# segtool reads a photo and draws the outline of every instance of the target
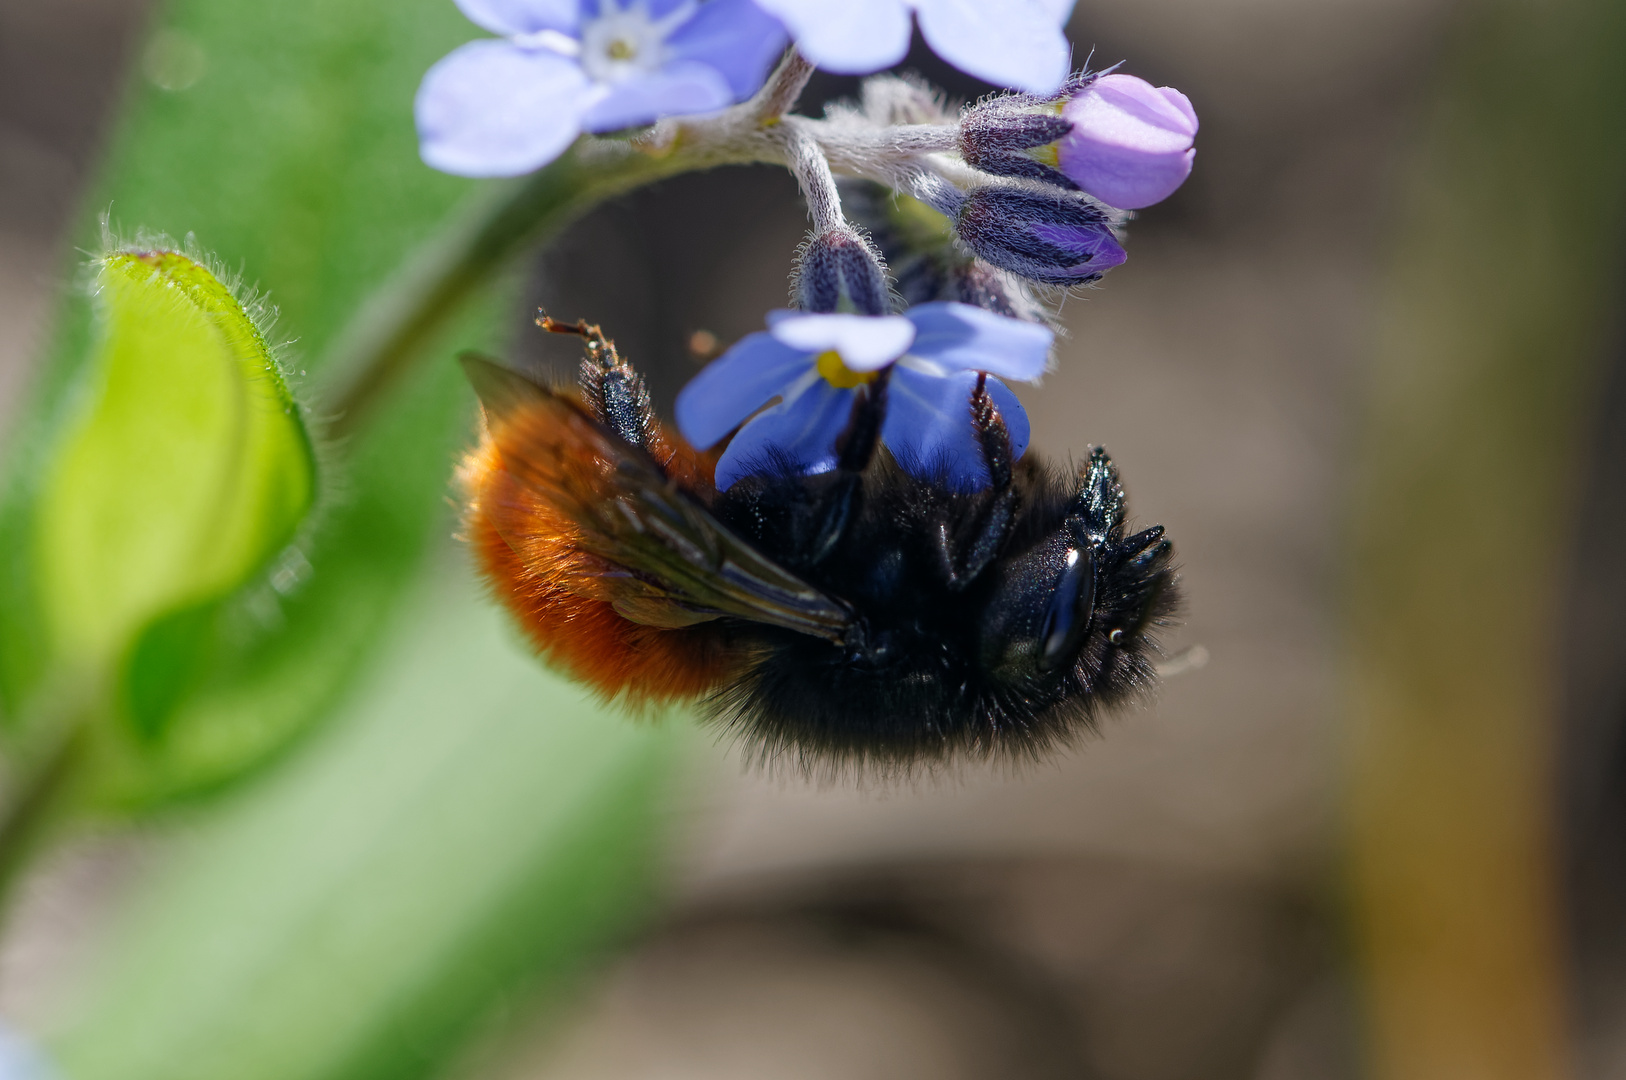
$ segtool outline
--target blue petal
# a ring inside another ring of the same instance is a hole
[[[769,400],[783,392],[812,366],[808,353],[785,346],[764,331],[748,335],[698,374],[679,392],[675,404],[675,418],[680,431],[690,444],[702,450],[713,445]]]
[[[946,368],[989,372],[1013,379],[1025,381],[1037,378],[1045,369],[1054,335],[1052,331],[1042,325],[1008,317],[971,305],[955,302],[932,302],[912,308],[906,316],[918,329],[910,354],[934,361]]]
[[[709,66],[693,62],[679,62],[656,72],[607,86],[608,93],[584,112],[583,128],[595,132],[613,131],[650,123],[664,116],[709,112],[732,103],[732,92],[721,74]]]
[[[855,371],[876,371],[904,354],[916,336],[916,329],[909,319],[899,316],[873,316],[844,313],[821,313],[775,312],[770,318],[770,333],[783,344],[813,353],[835,350],[841,357],[846,367]]]
[[[776,472],[787,465],[803,476],[830,471],[836,465],[835,443],[850,419],[853,391],[835,388],[821,379],[795,398],[763,411],[740,430],[724,451],[717,464],[715,479],[717,490],[725,490],[742,477]]]
[[[729,84],[734,100],[744,100],[761,87],[771,67],[784,51],[789,38],[782,24],[750,0],[714,0],[703,5],[696,14],[667,38],[667,45],[677,59],[702,62],[717,70]]]
[[[978,378],[974,372],[959,372],[942,378],[899,367],[894,369],[888,393],[888,412],[883,427],[883,439],[905,469],[923,479],[945,479],[951,487],[961,490],[975,490],[987,487],[990,479],[972,425],[969,402]],[[1020,457],[1028,445],[1031,430],[1024,410],[1010,390],[995,378],[988,378],[988,389],[1006,424],[1015,457]]]
[[[1018,460],[1023,456],[1031,441],[1031,432],[1029,419],[1016,394],[999,379],[991,376],[986,385],[990,396],[999,410],[1012,444],[1013,460]]]
[[[581,0],[583,18],[588,20],[623,11],[639,2],[639,0]],[[643,6],[652,19],[659,20],[676,9],[689,3],[691,0],[643,0]],[[705,0],[698,0],[703,4]]]
[[[1062,30],[1067,12],[1054,0],[1007,0],[998,4],[983,0],[914,0],[922,35],[934,52],[957,67],[995,85],[1040,94],[1053,94],[1067,77],[1071,64],[1070,48]]]
[[[517,175],[532,171],[558,157],[580,133],[580,118],[590,87],[578,64],[550,52],[522,49],[504,41],[474,41],[453,51],[429,69],[414,101],[422,160],[436,169],[460,175],[484,177]]]
[[[902,61],[908,50],[911,29],[908,8],[902,0],[755,0],[762,8],[781,19],[788,26],[800,52],[818,67],[841,74],[863,74],[881,70]]]
[[[581,6],[578,0],[453,0],[468,19],[487,30],[505,36],[523,35],[545,30],[554,30],[574,35],[581,19]]]

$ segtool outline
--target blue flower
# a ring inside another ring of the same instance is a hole
[[[985,488],[989,478],[971,426],[969,403],[980,372],[1029,381],[1043,372],[1053,336],[1048,328],[953,301],[919,305],[904,315],[875,316],[777,311],[768,316],[769,330],[748,335],[694,379],[679,394],[676,405],[677,426],[693,446],[709,448],[750,417],[728,445],[716,466],[716,487],[724,491],[740,478],[776,468],[776,462],[791,461],[805,475],[835,469],[835,443],[849,421],[855,390],[891,366],[883,440],[905,468],[928,479],[946,468],[948,482],[961,489]],[[995,377],[986,385],[1005,422],[1018,458],[1030,439],[1027,417],[1013,393]]]
[[[803,55],[822,69],[847,74],[868,73],[895,65],[904,59],[910,42],[910,11],[917,16],[924,39],[936,53],[963,70],[995,85],[1050,95],[1062,85],[1070,70],[1070,50],[1062,30],[1074,0],[770,0],[757,0],[762,7],[781,18],[791,30]]]
[[[426,73],[414,106],[423,160],[436,169],[466,176],[522,175],[554,160],[583,132],[605,132],[646,124],[664,116],[713,111],[748,97],[760,87],[788,41],[783,26],[749,0],[455,0],[467,18],[505,39],[472,41],[443,58]]]

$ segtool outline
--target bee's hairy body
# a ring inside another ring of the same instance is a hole
[[[968,403],[968,421],[977,423],[991,483],[981,492],[958,491],[895,463],[878,440],[885,387],[859,399],[833,471],[807,477],[788,462],[767,461],[724,493],[713,490],[708,461],[671,440],[655,420],[641,381],[602,338],[587,334],[591,347],[579,394],[544,389],[480,360],[467,363],[487,409],[487,437],[465,463],[468,533],[487,577],[545,657],[603,694],[636,705],[692,700],[766,759],[897,767],[957,757],[1031,757],[1067,742],[1152,682],[1155,646],[1148,633],[1167,619],[1176,603],[1171,548],[1158,527],[1126,537],[1117,469],[1099,449],[1072,478],[1028,458],[1013,463],[1002,423],[985,395]]]

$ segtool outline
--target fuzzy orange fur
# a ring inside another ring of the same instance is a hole
[[[678,630],[638,624],[620,616],[609,602],[592,596],[606,592],[600,559],[580,549],[579,526],[548,503],[507,464],[519,455],[530,472],[568,469],[578,476],[597,471],[597,461],[576,459],[552,415],[523,408],[489,425],[481,445],[467,455],[459,472],[466,498],[465,535],[495,596],[511,611],[542,658],[608,699],[617,698],[635,708],[692,699],[730,679],[738,663],[720,628],[708,622]],[[684,447],[676,447],[663,437],[656,456],[680,484],[702,475],[707,463]]]

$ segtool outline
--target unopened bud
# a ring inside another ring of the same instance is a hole
[[[1062,192],[1048,193],[1015,187],[989,186],[970,192],[959,209],[956,222],[959,237],[977,256],[994,266],[1045,284],[1074,285],[1092,282],[1128,258],[1114,233],[1108,212],[1082,196]]]
[[[945,215],[910,195],[871,182],[847,179],[840,182],[843,205],[850,217],[868,231],[868,237],[881,253],[893,279],[893,288],[905,307],[943,301],[965,303],[1026,321],[1047,324],[1052,320],[1048,309],[1037,301],[1027,283],[976,258],[956,241],[953,220],[960,204],[956,200]]]
[[[1154,87],[1144,80],[1124,74],[1107,74],[1091,81],[1067,100],[1061,114],[1073,127],[1057,146],[1057,163],[1062,172],[1086,192],[1117,208],[1134,209],[1151,205],[1170,196],[1191,172],[1195,154],[1193,143],[1198,127],[1198,119],[1188,97],[1171,87]]]
[[[1025,95],[1007,95],[990,99],[974,107],[962,118],[958,135],[958,148],[962,158],[974,167],[994,175],[1034,179],[1074,190],[1077,185],[1056,167],[1056,146],[1072,129],[1072,124],[1060,115],[1067,98],[1043,99]]]
[[[879,255],[870,243],[855,230],[846,226],[838,226],[811,237],[801,250],[793,277],[792,296],[795,305],[805,311],[826,313],[839,312],[873,315],[889,314],[892,308],[885,272]]]
[[[1115,208],[1138,209],[1166,199],[1183,183],[1193,166],[1198,119],[1188,97],[1171,87],[1156,87],[1134,76],[1114,73],[1075,79],[1060,96],[1048,100],[1021,94],[992,99],[972,109],[962,120],[959,137],[960,154],[971,165],[995,175],[1023,177],[1083,191]]]
[[[972,259],[957,267],[950,278],[953,291],[941,297],[984,308],[1009,317],[1037,323],[1046,324],[1053,321],[1049,311],[1035,299],[1030,288],[1019,279],[978,259]]]

